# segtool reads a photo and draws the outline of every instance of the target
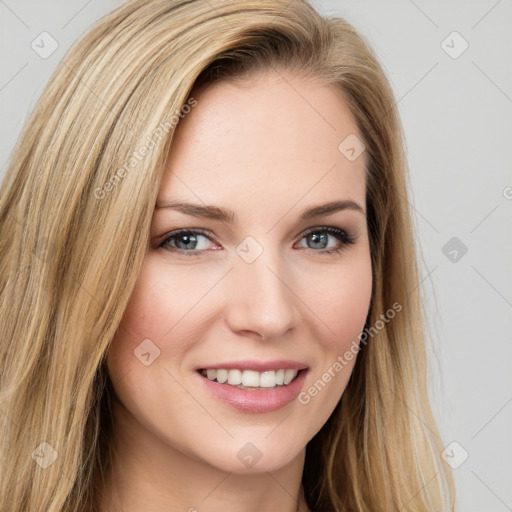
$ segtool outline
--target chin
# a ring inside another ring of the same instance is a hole
[[[261,442],[256,441],[235,441],[235,446],[228,449],[222,449],[218,455],[210,452],[212,457],[207,460],[209,464],[223,471],[238,474],[243,474],[273,472],[278,470],[293,462],[297,458],[301,458],[304,456],[305,444],[298,448],[295,446],[283,446],[281,440],[271,441],[262,439]]]

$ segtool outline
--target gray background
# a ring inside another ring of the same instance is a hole
[[[445,458],[454,468],[460,512],[500,512],[512,509],[512,441],[510,433],[512,422],[512,343],[512,273],[509,266],[512,259],[512,70],[512,0],[455,1],[397,0],[382,2],[375,0],[312,0],[313,5],[321,12],[341,16],[356,26],[375,49],[393,87],[405,129],[411,178],[410,202],[414,216],[421,261],[421,285],[428,324],[429,358],[429,383],[434,410],[446,449]],[[120,4],[120,0],[0,1],[0,116],[0,172],[3,177],[10,153],[25,120],[52,71],[72,43],[99,17]],[[30,45],[39,44],[40,52],[51,50],[51,39],[45,39],[44,48],[39,35],[46,30],[59,46],[48,58],[42,58]]]

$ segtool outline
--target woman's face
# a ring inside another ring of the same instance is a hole
[[[358,339],[368,313],[372,288],[370,255],[365,213],[365,163],[357,124],[340,94],[309,79],[271,73],[251,79],[244,87],[223,83],[199,89],[193,95],[198,103],[179,124],[158,195],[151,230],[151,249],[147,252],[136,287],[108,355],[108,369],[119,401],[115,408],[123,429],[161,444],[162,453],[177,453],[228,472],[273,471],[303,454],[304,447],[326,422],[342,395],[355,362]]]

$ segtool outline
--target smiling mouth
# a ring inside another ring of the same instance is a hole
[[[266,390],[284,387],[294,381],[300,373],[305,370],[289,369],[284,368],[277,370],[271,370],[260,372],[252,370],[228,369],[201,369],[197,371],[209,380],[221,384],[225,384],[239,389],[252,390]]]

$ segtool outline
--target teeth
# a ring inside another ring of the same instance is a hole
[[[267,372],[262,372],[259,377],[259,386],[268,388],[271,387],[275,387],[277,384],[276,380],[275,371],[265,371]]]
[[[284,374],[284,385],[286,385],[292,381],[295,377],[297,374],[297,370],[287,369]]]
[[[298,370],[292,369],[280,369],[276,371],[272,370],[261,372],[251,370],[227,369],[209,369],[201,371],[202,375],[210,380],[235,386],[270,388],[289,384],[298,374]]]
[[[224,369],[220,369],[218,370],[210,370],[210,371],[216,372],[216,378],[219,383],[223,383],[227,382],[228,378],[228,371]],[[214,380],[215,378],[215,374],[213,378],[209,380]]]
[[[242,384],[242,372],[239,370],[235,369],[233,370],[229,370],[228,373],[228,384],[233,385],[238,385]]]
[[[249,370],[245,370],[242,374],[242,382],[243,386],[258,387],[260,378],[258,372]]]

